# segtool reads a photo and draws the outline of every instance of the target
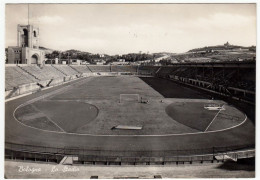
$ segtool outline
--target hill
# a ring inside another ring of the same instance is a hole
[[[88,52],[72,49],[64,51],[58,51],[50,49],[43,47],[39,47],[44,50],[45,50],[46,54],[46,58],[51,59],[57,58],[66,59],[70,58],[74,59],[78,59],[86,61],[90,63],[94,63],[100,61],[106,62],[106,64],[123,59],[127,62],[135,63],[139,64],[156,65],[154,64],[168,65],[176,63],[201,62],[213,62],[236,61],[247,61],[256,59],[256,47],[254,46],[249,47],[245,47],[237,45],[232,45],[228,43],[228,42],[222,45],[211,46],[207,46],[199,48],[192,49],[185,53],[157,52],[159,53],[131,53],[119,55],[95,54]]]
[[[178,62],[214,62],[233,61],[240,61],[255,60],[256,56],[256,46],[246,47],[236,45],[232,45],[227,42],[223,45],[211,46],[207,46],[205,47],[192,49],[185,53],[178,54],[174,55]]]

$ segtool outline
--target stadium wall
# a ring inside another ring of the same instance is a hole
[[[36,84],[38,83],[29,83],[31,84],[20,85],[22,86],[15,87],[11,90],[7,91],[5,91],[5,99],[8,99],[12,97],[21,95],[29,93],[38,92],[36,91],[40,90],[40,87]]]
[[[216,162],[223,162],[229,160],[238,161],[239,159],[250,158],[255,158],[255,150],[253,145],[240,146],[226,147],[215,147],[207,149],[185,150],[162,151],[102,151],[102,157],[100,154],[101,151],[95,150],[79,149],[57,148],[34,146],[28,145],[24,145],[9,143],[5,143],[5,159],[17,160],[42,161],[50,162],[61,163],[64,157],[73,157],[74,161],[73,160],[72,164],[90,164],[94,165],[98,164],[107,165],[154,165],[183,164],[188,163],[188,164],[209,162],[213,163]]]

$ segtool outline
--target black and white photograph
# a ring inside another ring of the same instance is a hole
[[[4,157],[2,161],[3,178],[8,179],[156,179],[183,178],[256,178],[256,106],[257,10],[258,2],[220,3],[198,3],[153,2],[139,3],[97,3],[21,2],[8,2],[2,3],[4,12],[1,34],[4,38],[2,42],[1,71],[3,94],[3,102],[1,108],[2,138],[2,150]]]

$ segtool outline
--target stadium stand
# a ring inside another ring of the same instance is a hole
[[[25,72],[19,67],[15,65],[16,66],[6,66],[5,69],[5,88],[6,90],[10,90],[20,85],[27,84],[35,82],[37,82],[37,79],[36,79],[32,76]]]
[[[255,69],[247,67],[241,67],[237,68],[221,66],[221,67],[206,66],[206,67],[182,66],[171,67],[162,67],[157,75],[164,78],[169,78],[173,80],[187,84],[195,85],[195,86],[210,90],[240,99],[243,99],[250,102],[254,102],[255,96]]]
[[[139,66],[138,69],[138,74],[143,75],[153,75],[158,71],[160,67],[158,66]]]
[[[167,76],[173,72],[173,71],[177,69],[176,67],[166,66],[162,67],[161,67],[159,71],[157,73],[158,76],[161,77],[169,77]]]
[[[41,68],[36,65],[29,65],[27,66],[21,66],[21,68],[25,70],[27,72],[33,76],[34,76],[39,80],[49,80],[49,79],[62,77],[65,75],[63,74],[57,70],[52,66],[50,65],[46,65],[42,67]]]
[[[87,66],[83,65],[74,65],[72,66],[71,64],[72,69],[73,68],[80,73],[91,73],[91,72]]]
[[[170,74],[172,75],[184,77],[188,77],[191,73],[193,76],[194,72],[194,68],[177,68],[173,70]]]
[[[69,66],[67,65],[53,65],[53,67],[54,67],[58,70],[64,74],[68,76],[79,74],[78,72]]]
[[[111,72],[134,72],[132,73],[137,72],[137,66],[133,66],[129,65],[123,66],[117,65],[119,66],[111,66]]]
[[[111,72],[111,69],[109,65],[88,65],[89,69],[93,72]]]
[[[183,67],[173,68],[170,70],[165,67],[163,67],[158,74],[162,77],[166,77],[165,74],[173,75],[174,76],[178,77],[194,79],[202,81],[208,82],[219,85],[226,86],[235,87],[250,90],[254,90],[254,86],[255,72],[248,70],[241,69],[239,73],[239,75],[237,70],[233,68],[203,68],[187,67]]]
[[[125,73],[136,73],[140,75],[150,75],[173,80],[177,82],[183,83],[219,93],[253,102],[255,101],[255,88],[256,84],[255,69],[255,64],[252,62],[247,62],[243,64],[232,63],[226,64],[211,63],[199,64],[178,64],[170,66],[146,66],[116,65],[112,66],[106,65],[88,65],[90,66],[82,65],[45,65],[41,67],[34,65],[6,65],[5,72],[6,75],[5,86],[6,91],[13,90],[19,86],[34,83],[39,83],[43,86],[48,86],[52,83],[53,84],[62,83],[59,81],[66,81],[84,76],[84,73],[91,75],[92,72],[105,72],[116,73],[120,72]],[[47,80],[49,82],[42,82]]]

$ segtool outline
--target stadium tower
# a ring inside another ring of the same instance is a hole
[[[39,49],[39,28],[35,26],[29,24],[27,25],[22,25],[18,24],[17,29],[17,46],[12,46],[8,47],[8,59],[7,63],[10,64],[35,64],[40,65],[44,63],[45,57],[45,53],[44,51]]]

